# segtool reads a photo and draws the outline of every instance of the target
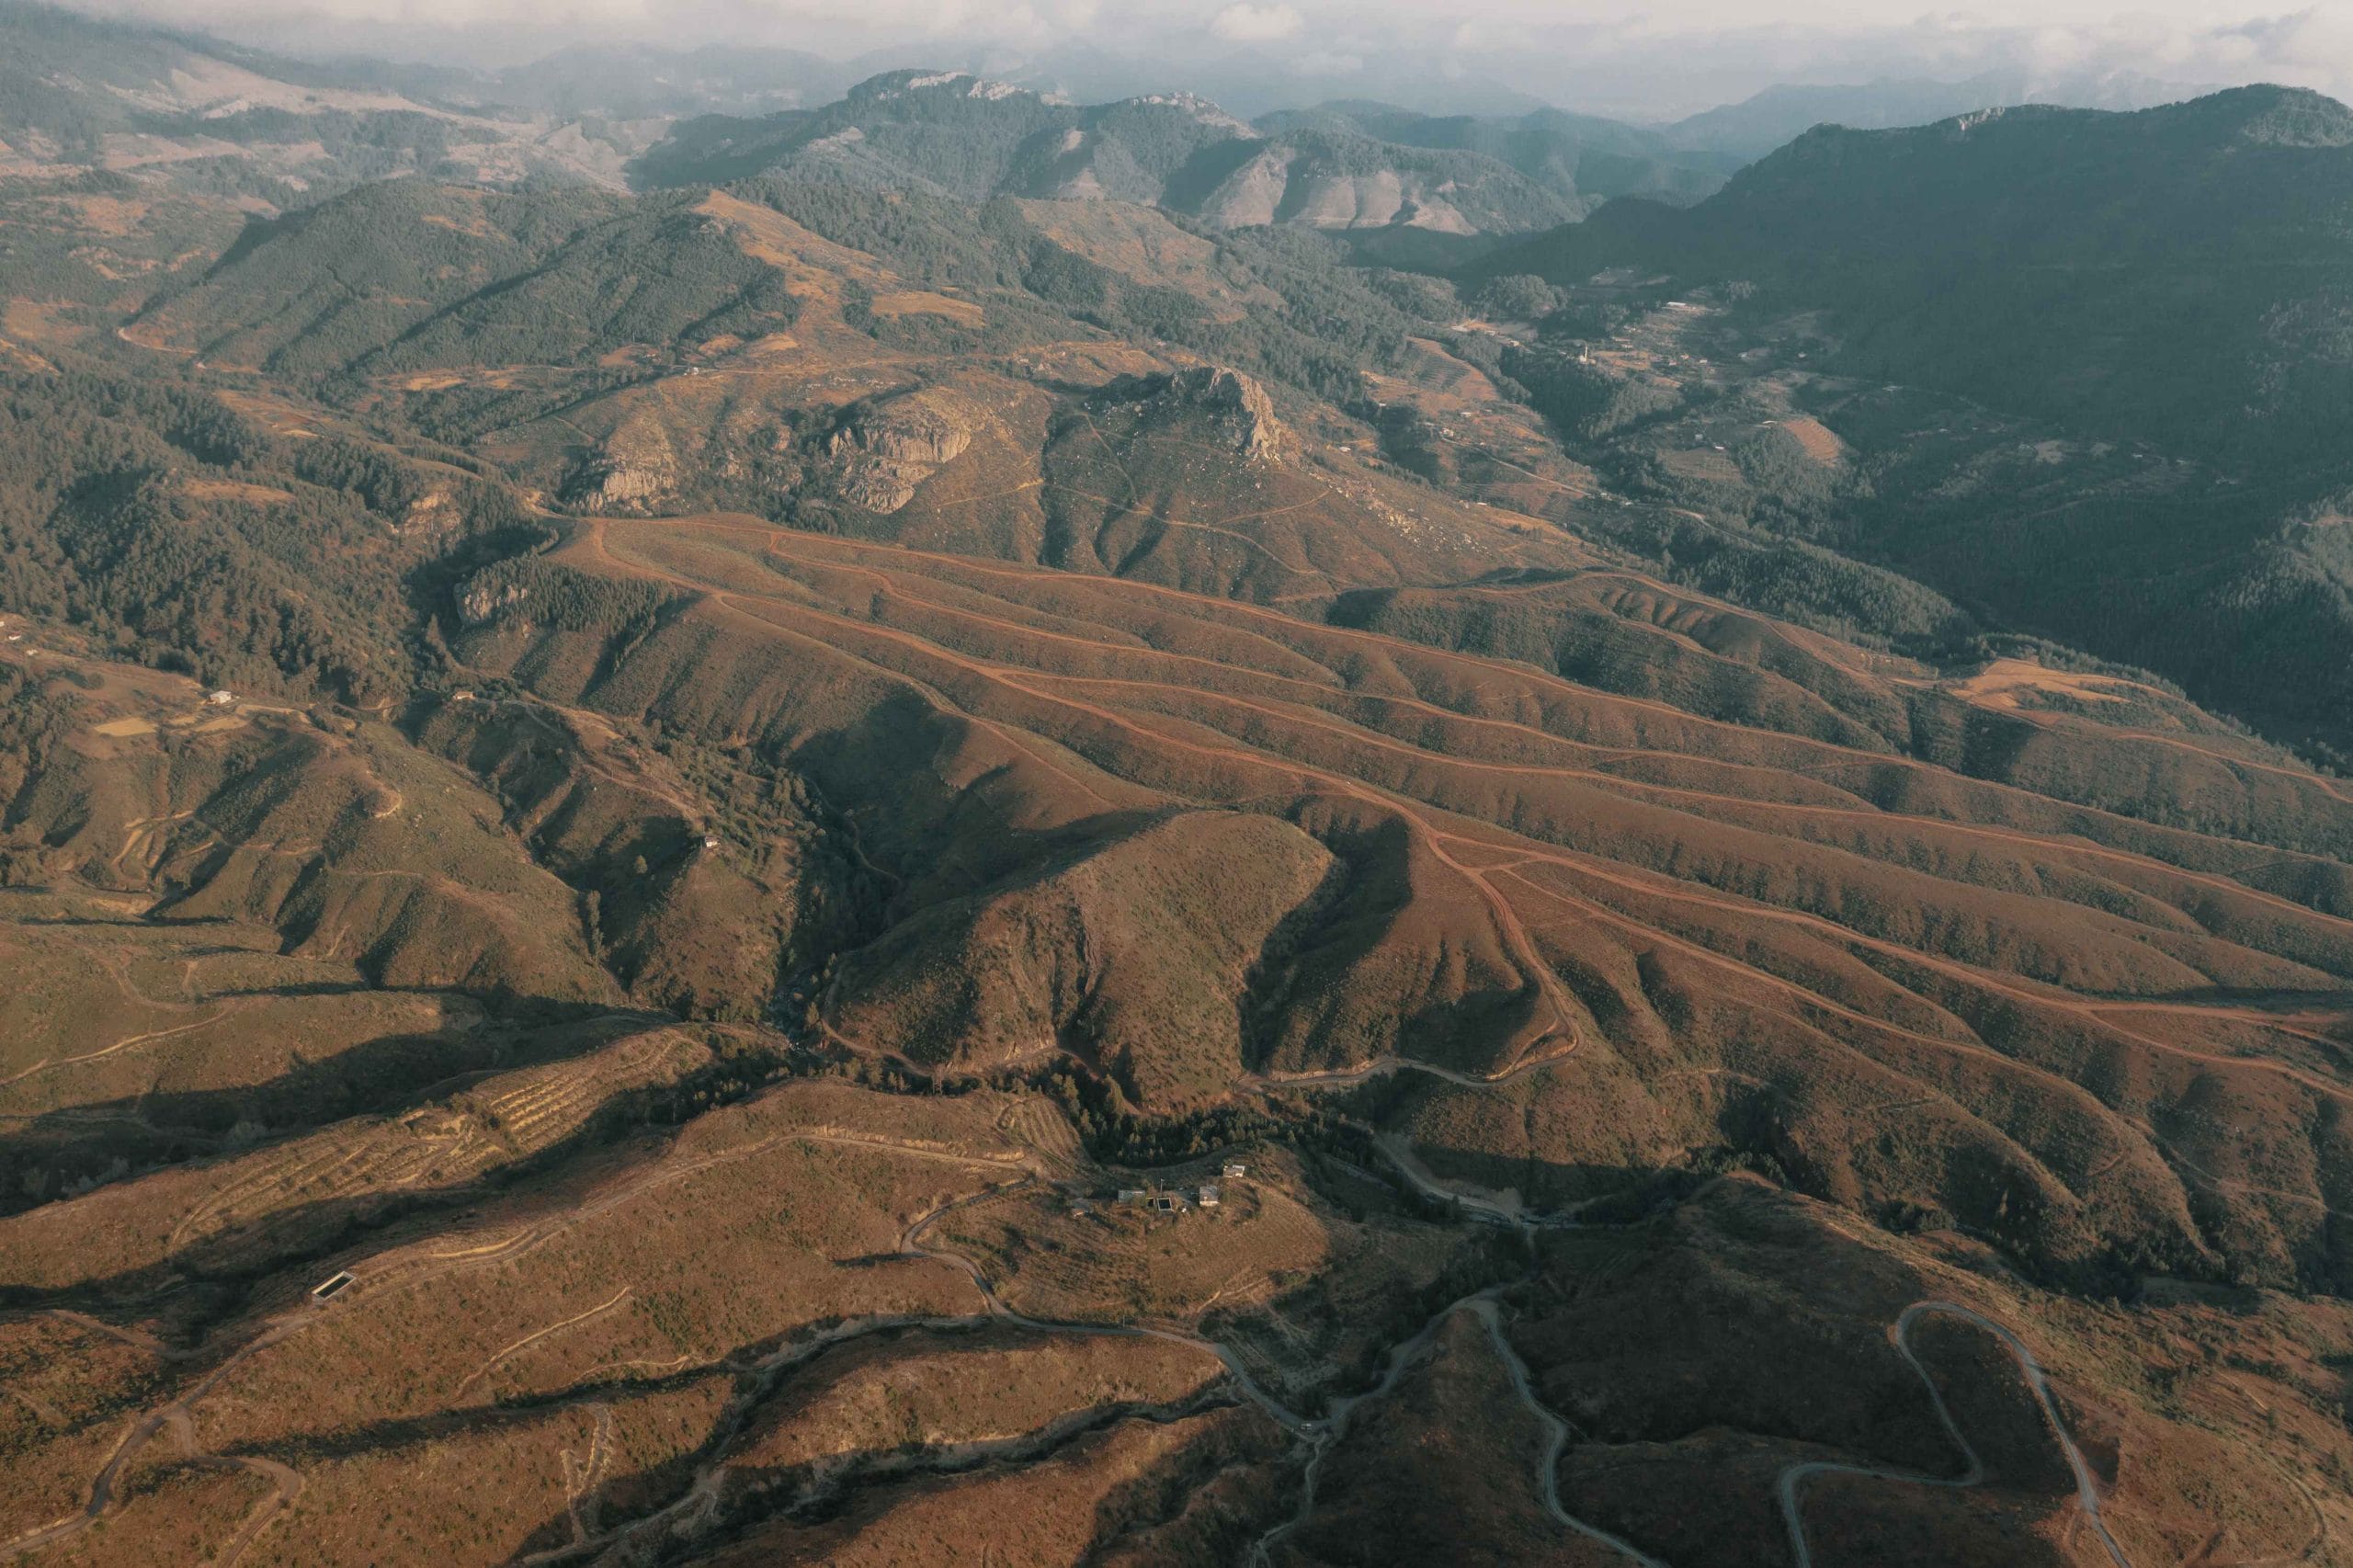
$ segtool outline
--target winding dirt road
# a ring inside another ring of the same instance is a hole
[[[1519,1398],[1535,1415],[1546,1432],[1546,1441],[1538,1463],[1539,1492],[1547,1511],[1560,1525],[1619,1551],[1644,1568],[1666,1568],[1665,1564],[1619,1537],[1568,1514],[1560,1498],[1557,1469],[1569,1437],[1568,1423],[1541,1403],[1535,1394],[1528,1368],[1507,1342],[1493,1298],[1481,1298],[1468,1307],[1483,1322],[1495,1348]]]
[[[299,1331],[311,1321],[318,1308],[307,1302],[269,1321],[264,1330],[225,1358],[176,1400],[133,1420],[90,1483],[86,1501],[79,1513],[0,1543],[0,1562],[10,1561],[76,1535],[98,1521],[108,1512],[125,1467],[163,1432],[171,1432],[184,1458],[249,1471],[268,1480],[275,1489],[272,1496],[244,1522],[222,1560],[233,1564],[267,1524],[283,1513],[303,1486],[300,1473],[278,1462],[243,1456],[214,1456],[196,1448],[192,1409],[233,1369],[253,1355]]]
[[[1898,1352],[1919,1377],[1941,1426],[1966,1460],[1966,1471],[1959,1477],[1939,1477],[1918,1472],[1829,1461],[1805,1461],[1786,1467],[1778,1477],[1777,1491],[1796,1568],[1814,1568],[1802,1517],[1801,1492],[1806,1481],[1816,1475],[1836,1473],[1906,1483],[1959,1489],[1979,1485],[1986,1472],[1982,1459],[1959,1427],[1929,1372],[1909,1344],[1911,1330],[1923,1316],[1942,1315],[1964,1321],[1995,1335],[2017,1362],[2065,1457],[2075,1483],[2078,1506],[2116,1568],[2132,1568],[2101,1516],[2101,1502],[2092,1472],[2059,1412],[2042,1369],[2024,1344],[2007,1327],[1966,1306],[1942,1300],[1923,1300],[1905,1308],[1893,1327],[1893,1338]]]

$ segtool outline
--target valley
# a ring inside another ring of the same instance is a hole
[[[479,114],[480,78],[327,88],[258,53],[192,75],[189,40],[125,27],[112,89],[15,88],[0,193],[0,1560],[46,1563],[1210,1563],[2323,1564],[2353,1559],[2348,1104],[2353,1104],[2353,815],[2322,593],[2272,642],[2222,636],[2272,566],[2328,579],[2327,461],[2258,418],[2200,437],[2132,389],[2086,411],[2023,370],[2009,399],[1950,363],[1896,282],[1860,301],[1782,254],[1781,213],[1916,131],[1819,132],[1738,174],[1666,136],[1562,114],[1446,119],[1358,103],[1241,119],[1188,96],[1081,106],[961,72],[885,72],[822,104],[702,103],[566,136],[549,97]],[[276,152],[198,176],[165,114],[292,116],[272,140],[383,113],[494,140],[507,172],[404,151],[295,190]],[[2334,169],[2336,115],[2301,101],[2198,109],[2213,136]],[[21,6],[0,21],[54,51],[100,25]]]

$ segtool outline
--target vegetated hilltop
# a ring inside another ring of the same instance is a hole
[[[1845,378],[1814,401],[1829,429],[1856,447],[1866,485],[1808,526],[1828,541],[1885,562],[2014,624],[2174,675],[2204,698],[2295,734],[2343,745],[2353,700],[2353,565],[2335,520],[2350,481],[2338,437],[2353,374],[2345,348],[2349,265],[2341,239],[2353,202],[2353,112],[2314,93],[2256,86],[2128,115],[2029,108],[1972,115],[1913,131],[1809,132],[1688,211],[1630,201],[1476,265],[1480,277],[1529,274],[1589,290],[1599,278],[1654,279],[1661,295],[1730,282],[1745,297],[1736,316],[1752,324],[1811,313],[1814,374]],[[1939,437],[1997,420],[2028,463],[1997,480],[1998,449]],[[1885,394],[1925,387],[1974,406],[1927,411]],[[2096,466],[2058,460],[2063,449],[2089,454]]]
[[[397,180],[224,226],[198,199],[68,172],[0,187],[0,216],[44,269],[0,278],[0,1553],[86,1561],[1333,1562],[1478,1548],[1512,1560],[1709,1564],[2321,1558],[2353,1519],[2343,1119],[2353,1027],[2353,795],[2154,676],[2031,640],[1824,541],[1886,436],[1963,405],[1813,371],[1823,324],[1617,283],[1478,288],[1350,264],[1339,240],[1300,226],[1220,232],[1141,201],[990,198],[770,175],[637,195]],[[2084,477],[1991,417],[1939,451]],[[961,78],[941,116],[1001,108]]]
[[[996,195],[1133,201],[1188,213],[1219,229],[1290,222],[1323,230],[1417,229],[1459,235],[1537,230],[1575,214],[1574,193],[1474,145],[1477,137],[1392,142],[1330,118],[1264,132],[1189,95],[1166,95],[1083,108],[961,72],[904,71],[871,77],[834,105],[751,119],[713,115],[686,121],[635,165],[636,178],[655,185],[724,182],[764,173],[952,194],[972,200]]]
[[[1840,324],[1841,365],[1857,373],[1959,392],[1997,408],[2063,420],[2089,434],[2149,439],[2200,458],[2286,461],[2310,457],[2353,384],[2342,352],[2343,222],[2353,199],[2353,111],[2311,91],[2252,86],[2131,114],[2029,107],[1969,115],[1915,129],[1864,132],[1823,126],[1738,174],[1718,195],[1688,210],[1631,203],[1476,264],[1481,276],[1529,271],[1573,282],[1611,265],[1651,266],[1691,281],[1744,278],[1769,303],[1831,309]]]
[[[1514,116],[1430,115],[1376,102],[1339,100],[1305,109],[1279,111],[1259,117],[1256,127],[1270,135],[1309,129],[1346,132],[1402,145],[1478,153],[1501,161],[1587,210],[1612,198],[1636,195],[1684,205],[1713,193],[1754,153],[1734,155],[1693,149],[1663,131],[1549,108]]]
[[[1762,90],[1748,98],[1694,113],[1656,131],[1669,146],[1707,150],[1741,159],[1761,157],[1813,128],[1826,124],[1863,130],[1927,124],[1986,109],[2040,104],[2089,109],[2133,110],[2187,99],[2213,89],[2155,79],[2130,71],[2047,74],[2037,80],[2021,72],[1996,70],[1957,81],[1888,79],[1845,85],[1781,84]]]
[[[131,342],[231,374],[288,377],[348,410],[483,451],[545,494],[592,509],[651,514],[731,506],[814,527],[1226,588],[1257,597],[1472,575],[1498,562],[1561,563],[1576,554],[1563,540],[1290,429],[1288,406],[1316,421],[1341,420],[1303,389],[1352,394],[1367,363],[1398,356],[1415,322],[1376,281],[1339,266],[1313,235],[1203,236],[1145,209],[1090,203],[961,203],[849,187],[754,181],[721,190],[658,193],[619,206],[594,193],[502,194],[406,183],[369,187],[252,229],[199,278],[165,289],[121,330]]]

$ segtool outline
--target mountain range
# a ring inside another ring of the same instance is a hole
[[[1456,235],[1529,231],[1581,215],[1604,198],[1637,192],[1691,200],[1716,188],[1730,162],[1678,152],[1662,138],[1612,123],[1541,111],[1514,119],[1435,119],[1374,105],[1336,104],[1244,123],[1205,100],[1172,94],[1081,108],[967,74],[905,72],[869,79],[834,105],[752,119],[710,116],[685,122],[634,166],[642,184],[711,183],[765,173],[937,191],[973,200],[1002,194],[1054,199],[1112,199],[1162,206],[1220,229],[1288,223],[1338,230],[1408,228]]]
[[[1670,290],[1736,282],[1752,317],[1822,310],[1833,338],[1818,364],[1860,381],[1925,386],[2129,458],[2139,477],[2126,483],[2024,483],[1953,492],[1946,457],[1907,471],[1894,449],[1880,495],[1838,524],[1844,542],[2011,621],[2165,672],[2234,710],[2342,745],[2353,703],[2353,562],[2333,520],[2353,479],[2335,440],[2353,392],[2345,310],[2353,274],[2342,240],[2353,210],[2353,113],[2311,92],[2250,87],[2134,113],[2017,108],[1892,132],[1817,129],[1751,167],[1688,213],[1631,201],[1473,265],[1476,272],[1581,280],[1617,267],[1662,275]]]
[[[1176,93],[1086,107],[959,71],[894,72],[776,104],[713,62],[706,105],[583,64],[492,113],[477,78],[293,65],[195,40],[20,9],[0,107],[0,1554],[19,1562],[1222,1564],[1670,1562],[1679,1568],[2332,1562],[2353,1534],[2353,787],[2346,783],[2340,195],[2353,116],[2313,95],[2250,89],[2136,114],[2017,108],[1907,130],[1817,130],[1738,173],[1656,134],[1540,110],[1461,120],[1346,101],[1243,120]]]
[[[1840,85],[1788,84],[1768,87],[1746,98],[1687,116],[1659,129],[1667,143],[1745,159],[1758,158],[1818,125],[1835,125],[1853,130],[1884,130],[1925,125],[1987,109],[2039,105],[2108,110],[2133,110],[2188,100],[2212,93],[2216,87],[2158,80],[2130,73],[2061,75],[2040,81],[2018,72],[1990,72],[1953,81],[1894,79]]]

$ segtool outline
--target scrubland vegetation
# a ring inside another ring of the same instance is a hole
[[[1618,187],[1695,198],[1714,176],[1661,146],[1566,122],[1413,122],[1364,105],[1246,138],[1199,103],[1071,108],[952,80],[871,82],[843,107],[687,126],[637,171],[659,189],[370,175],[487,158],[438,111],[254,106],[203,123],[238,147],[314,131],[336,180],[255,214],[194,176],[77,171],[0,177],[0,1551],[48,1561],[1331,1563],[1382,1558],[1733,1564],[1837,1562],[2085,1562],[2107,1528],[2131,1561],[2328,1561],[2353,1521],[2345,1128],[2353,1011],[2353,792],[2308,763],[2341,720],[2326,635],[2341,488],[2233,472],[2256,432],[2163,424],[2164,375],[2083,413],[2026,358],[1952,363],[1974,341],[1900,267],[1861,298],[1836,251],[1736,280],[1701,265],[1895,146],[1965,164],[1956,137],[1807,140],[1686,217],[1619,208],[1450,278],[1397,268],[1448,250],[1437,231],[1232,222],[1230,175],[1272,147],[1320,180],[1442,177],[1482,227],[1552,220]],[[2285,97],[2199,132],[2319,169],[2338,121]],[[34,102],[46,147],[194,134],[174,115],[62,117]],[[2148,577],[2093,600],[2077,575],[2130,555]]]

